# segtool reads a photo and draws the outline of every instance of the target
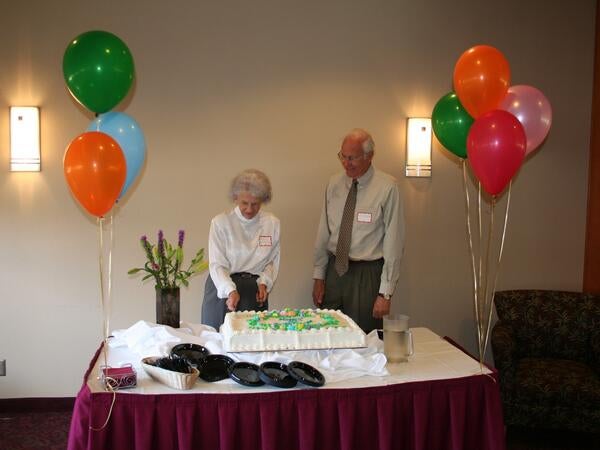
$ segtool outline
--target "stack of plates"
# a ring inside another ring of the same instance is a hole
[[[210,353],[206,348],[200,345],[191,343],[184,343],[173,346],[170,354],[172,358],[178,358],[186,360],[190,365],[197,368],[201,363]]]
[[[325,378],[318,370],[307,364],[297,361],[292,361],[287,365],[283,363],[272,361],[262,363],[260,366],[251,363],[243,362],[239,362],[232,365],[229,371],[229,377],[240,384],[247,386],[259,386],[266,384],[282,388],[291,388],[296,386],[298,382],[313,387],[319,387],[325,385]]]

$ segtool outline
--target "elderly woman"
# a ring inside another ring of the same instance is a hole
[[[202,323],[212,326],[218,330],[228,311],[243,310],[266,310],[268,306],[268,296],[277,277],[280,258],[280,221],[273,214],[261,211],[262,204],[271,201],[271,186],[268,177],[261,171],[249,169],[237,175],[231,183],[230,198],[236,206],[231,211],[217,215],[212,219],[209,235],[209,275],[206,281],[202,312]]]

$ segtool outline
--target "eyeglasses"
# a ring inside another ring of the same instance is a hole
[[[346,161],[347,162],[351,162],[349,163],[359,160],[364,159],[365,155],[364,154],[359,156],[349,156],[343,155],[341,151],[337,153],[338,159],[342,162]]]

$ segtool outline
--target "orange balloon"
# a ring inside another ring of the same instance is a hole
[[[510,85],[510,68],[508,62],[502,53],[492,46],[480,45],[471,48],[462,54],[455,65],[453,79],[454,89],[462,105],[472,117],[477,118],[483,114],[498,108],[499,104],[504,98]]]
[[[66,150],[63,162],[65,178],[73,195],[78,201],[89,213],[98,217],[102,217],[112,208],[122,189],[126,178],[126,161],[121,148],[113,138],[105,133],[93,131],[84,133],[75,138],[69,145]]]

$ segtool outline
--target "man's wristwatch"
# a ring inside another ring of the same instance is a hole
[[[392,295],[388,294],[379,293],[378,295],[382,297],[386,300],[391,300],[391,296]]]

